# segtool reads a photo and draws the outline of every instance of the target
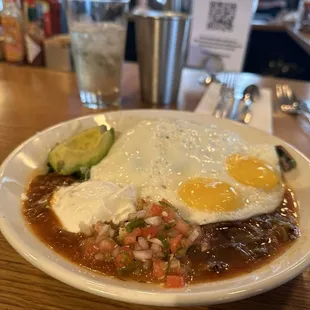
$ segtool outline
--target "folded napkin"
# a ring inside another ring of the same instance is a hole
[[[272,122],[272,98],[271,89],[260,89],[260,97],[258,101],[253,104],[251,108],[252,114],[252,118],[249,124],[251,126],[266,132],[272,134],[273,129]],[[220,91],[221,85],[217,83],[212,83],[206,90],[195,111],[195,112],[199,113],[203,113],[207,114],[212,115],[217,105],[220,98]]]

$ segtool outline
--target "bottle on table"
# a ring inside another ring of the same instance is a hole
[[[44,66],[44,31],[40,26],[40,22],[38,18],[37,8],[36,5],[35,0],[27,0],[28,7],[27,26],[26,25],[25,40],[26,50],[27,62],[29,65],[38,66]]]
[[[5,0],[4,4],[4,8],[1,14],[1,20],[3,32],[4,40],[4,48],[5,60],[9,62],[18,63],[23,63],[25,58],[24,34],[22,13],[20,9],[14,0]]]
[[[297,29],[304,32],[310,32],[310,1],[308,0],[302,0],[304,1],[300,1],[299,6],[297,23],[296,24]]]
[[[37,0],[36,3],[39,20],[41,21],[42,26],[41,26],[44,30],[44,34],[46,38],[56,35],[61,33],[61,23],[60,19],[61,13],[61,5],[59,1],[60,0]]]

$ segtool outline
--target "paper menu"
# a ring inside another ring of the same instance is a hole
[[[227,71],[241,71],[243,66],[244,59],[247,46],[252,17],[252,8],[253,2],[250,0],[193,0],[193,8],[191,32],[189,45],[187,65],[193,67],[206,68],[208,72]]]

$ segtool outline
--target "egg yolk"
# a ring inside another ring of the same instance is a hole
[[[179,189],[179,195],[182,200],[190,207],[196,210],[202,211],[217,212],[232,211],[238,209],[242,206],[242,199],[231,185],[217,180],[206,178],[194,178],[180,184]]]
[[[226,167],[229,174],[240,183],[261,189],[268,190],[275,188],[279,182],[279,177],[272,167],[263,161],[253,157],[248,156],[244,156],[237,154],[233,154],[227,158],[226,163]]]

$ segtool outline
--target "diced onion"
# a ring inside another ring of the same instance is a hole
[[[108,238],[107,237],[106,235],[98,235],[96,238],[96,243],[98,243],[104,239]]]
[[[206,242],[202,242],[201,247],[201,251],[204,252],[210,249],[210,245]]]
[[[123,240],[125,235],[127,234],[125,233],[127,233],[125,228],[124,227],[120,227],[118,233],[118,238],[119,240]]]
[[[149,238],[148,241],[152,243],[156,244],[160,246],[163,246],[162,242],[157,238]]]
[[[110,238],[113,238],[115,233],[115,230],[111,228],[110,227],[109,234]]]
[[[141,247],[141,248],[145,250],[149,248],[148,242],[142,237],[139,237],[138,240],[138,242]]]
[[[106,224],[104,224],[101,228],[98,234],[98,236],[103,236],[103,235],[107,236],[109,235],[110,225]]]
[[[92,226],[94,226],[94,230],[99,234],[99,233],[102,228],[104,224],[100,221],[99,221],[94,225]]]
[[[149,217],[145,219],[145,222],[150,225],[155,226],[159,226],[162,222],[162,218],[159,216],[155,216],[153,217]]]
[[[161,246],[155,243],[154,242],[151,246],[151,250],[155,253],[157,253],[161,252]]]
[[[180,261],[175,258],[174,258],[170,260],[170,268],[173,269],[180,269],[181,265],[180,266]]]
[[[86,223],[82,221],[82,222],[79,223],[79,227],[81,232],[87,236],[91,236],[93,233],[92,228],[86,224]]]
[[[144,218],[145,214],[146,216],[146,211],[145,210],[141,210],[137,212],[136,211],[136,216],[137,220],[139,218]]]
[[[133,256],[134,254],[135,259],[142,261],[145,261],[151,259],[153,255],[153,252],[150,250],[142,250],[140,251],[133,251]]]
[[[137,243],[136,242],[134,249],[134,250],[139,251],[144,249]]]
[[[192,244],[200,235],[200,230],[197,228],[195,228],[192,232],[188,238],[188,239]]]

